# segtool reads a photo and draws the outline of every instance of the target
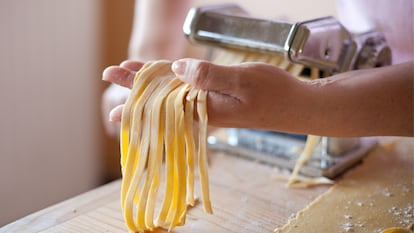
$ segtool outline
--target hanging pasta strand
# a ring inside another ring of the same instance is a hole
[[[195,156],[196,151],[193,130],[193,122],[194,102],[195,98],[196,100],[197,92],[195,89],[191,89],[188,94],[186,98],[185,109],[185,121],[184,125],[185,129],[185,135],[184,133],[186,145],[187,161],[187,172],[188,170],[187,179],[187,194],[186,198],[187,202],[187,205],[193,206],[195,205],[194,186],[194,178]]]
[[[128,155],[129,146],[130,140],[130,134],[131,120],[133,113],[132,108],[141,96],[145,89],[152,80],[152,77],[157,70],[163,65],[159,63],[155,63],[149,62],[142,67],[135,77],[134,81],[136,88],[132,89],[128,99],[127,100],[123,109],[122,117],[121,122],[121,133],[120,137],[121,153],[121,167],[124,168]],[[148,91],[145,97],[143,98],[147,99],[151,92]]]
[[[207,91],[199,91],[197,98],[197,110],[199,121],[199,141],[198,145],[199,151],[199,164],[198,164],[200,176],[204,211],[208,213],[213,213],[209,193],[209,185],[208,187],[209,182],[208,177],[207,150],[206,146],[207,142],[207,126],[208,122],[207,113],[206,103],[207,99]]]
[[[154,228],[155,226],[153,216],[154,216],[155,204],[159,186],[160,185],[162,172],[163,146],[164,138],[163,138],[165,126],[165,117],[162,113],[162,107],[164,106],[165,98],[169,93],[178,87],[182,83],[178,80],[173,78],[167,85],[163,87],[159,94],[156,96],[155,101],[151,109],[151,118],[153,122],[151,125],[150,148],[151,158],[155,158],[149,162],[148,171],[153,171],[152,178],[150,172],[147,177],[148,185],[151,181],[151,186],[149,187],[147,205],[145,209],[145,222],[146,228]],[[143,190],[144,193],[148,190]]]
[[[186,158],[182,156],[185,152],[184,123],[184,116],[183,99],[184,101],[189,88],[189,84],[184,84],[186,85],[181,86],[174,103],[176,120],[175,121],[175,135],[176,139],[175,143],[176,151],[174,162],[175,162],[175,183],[174,187],[175,191],[173,197],[174,202],[170,209],[173,211],[171,216],[172,220],[169,230],[171,231],[174,226],[178,225],[182,225],[185,223],[186,203]]]
[[[295,164],[293,171],[287,183],[288,187],[292,186],[293,184],[299,180],[298,175],[300,170],[311,157],[313,153],[314,148],[320,140],[321,137],[319,136],[312,135],[308,135],[308,137],[303,150]]]
[[[206,128],[206,96],[196,97],[204,91],[197,90],[184,83],[174,76],[171,70],[171,62],[165,61],[147,62],[136,75],[131,93],[124,107],[121,125],[121,162],[122,170],[121,205],[127,227],[133,232],[142,232],[160,227],[165,227],[171,231],[174,227],[185,224],[187,205],[195,205],[194,190],[194,162],[197,157],[206,157],[206,145],[198,144],[200,149],[196,152],[193,130],[193,119],[195,108],[195,101],[202,111],[203,123],[199,125]],[[203,181],[203,195],[206,199],[205,203],[210,203],[209,194],[205,193],[208,187],[207,164],[203,162],[204,170],[200,176]],[[165,168],[165,180],[162,204],[157,208],[158,195],[163,175],[163,168]],[[206,135],[200,133],[199,137],[205,139]],[[198,131],[206,134],[206,129]],[[209,212],[211,212],[211,204],[209,204]],[[161,165],[165,160],[165,166]]]
[[[127,148],[126,154],[120,154],[126,159],[121,162],[125,163],[122,167],[123,173],[123,180],[121,188],[121,205],[124,210],[124,216],[128,227],[132,230],[137,231],[136,224],[133,214],[134,210],[133,207],[134,199],[138,192],[138,188],[147,162],[148,138],[144,137],[141,141],[142,131],[147,132],[149,128],[149,124],[145,124],[149,119],[143,119],[143,109],[148,99],[153,92],[159,85],[160,80],[150,82],[153,72],[146,75],[137,75],[135,79],[139,79],[135,82],[142,85],[149,84],[142,88],[137,88],[136,96],[135,101],[128,102],[132,107],[124,107],[123,117],[128,115],[132,115],[132,119],[136,119],[131,122],[123,122],[131,119],[130,118],[122,119],[121,128],[121,137],[124,136],[131,140],[121,142],[121,146]],[[132,114],[128,113],[125,109],[132,109]],[[151,66],[144,66],[143,73],[147,72],[146,68]],[[158,69],[162,67],[158,65],[156,66],[152,67]],[[131,132],[126,126],[131,125]],[[143,81],[139,82],[142,77]],[[144,129],[141,128],[143,124]]]
[[[166,100],[165,111],[165,118],[166,120],[165,125],[164,140],[165,162],[165,169],[166,173],[165,180],[165,192],[160,213],[156,221],[159,226],[169,226],[171,221],[167,221],[169,212],[173,197],[174,183],[174,178],[175,174],[174,169],[175,145],[175,120],[174,104],[173,104],[178,93],[178,89],[176,89],[170,93]]]

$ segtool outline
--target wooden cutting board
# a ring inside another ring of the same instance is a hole
[[[210,167],[209,171],[211,199],[213,206],[214,215],[210,215],[203,212],[201,203],[189,210],[186,226],[175,228],[174,232],[271,232],[277,227],[284,225],[290,216],[306,206],[312,200],[325,191],[329,187],[321,187],[304,190],[290,190],[285,187],[285,183],[272,179],[273,168],[266,165],[219,153],[210,153]],[[121,183],[119,180],[33,214],[17,221],[0,230],[0,232],[50,232],[127,232],[121,213],[119,197]],[[200,189],[196,188],[196,194],[201,195]]]
[[[287,189],[284,182],[272,179],[274,172],[273,168],[267,165],[220,153],[210,153],[210,169],[209,167],[211,199],[215,215],[204,214],[201,203],[189,210],[186,225],[175,228],[173,232],[272,232],[276,228],[285,225],[289,218],[304,208],[318,196],[326,191],[329,187],[323,186],[307,189]],[[119,180],[45,209],[23,218],[1,228],[0,232],[127,232],[121,212],[119,197],[121,180]],[[375,157],[375,151],[369,155]],[[370,166],[364,163],[359,166]],[[195,193],[200,194],[199,188]],[[156,232],[165,232],[161,229]],[[406,142],[412,144],[413,140]]]

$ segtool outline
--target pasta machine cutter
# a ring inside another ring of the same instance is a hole
[[[195,44],[204,44],[213,48],[222,47],[256,51],[278,55],[282,55],[291,62],[301,64],[309,68],[316,68],[328,75],[343,72],[350,70],[384,66],[391,64],[391,51],[382,33],[374,30],[352,35],[339,21],[332,17],[325,17],[298,22],[291,22],[257,18],[250,16],[244,9],[234,4],[222,4],[193,8],[189,11],[183,26],[183,30],[189,41]],[[213,136],[208,137],[210,148],[221,150],[291,169],[294,165],[306,140],[306,135],[298,135],[247,129],[228,129],[224,138]],[[375,138],[333,138],[323,137],[318,147],[314,149],[312,158],[302,170],[303,174],[309,176],[323,176],[334,178],[358,162],[376,143]]]

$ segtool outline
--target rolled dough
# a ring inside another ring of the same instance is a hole
[[[274,231],[279,233],[308,232],[360,232],[379,233],[388,228],[397,227],[412,230],[414,214],[414,195],[413,191],[414,181],[413,171],[414,167],[414,138],[382,138],[378,147],[367,156],[362,164],[350,171],[325,193],[320,196],[304,209],[297,213],[295,217],[289,220],[285,226]]]

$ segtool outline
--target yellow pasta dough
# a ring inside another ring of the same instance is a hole
[[[133,232],[142,232],[160,227],[167,228],[170,232],[174,227],[185,223],[187,207],[195,204],[196,200],[194,194],[194,172],[196,161],[198,166],[204,211],[208,213],[213,213],[209,195],[207,155],[207,127],[208,119],[206,106],[207,98],[207,91],[197,90],[175,77],[171,70],[171,61],[153,61],[145,64],[136,75],[131,93],[127,100],[122,114],[120,143],[121,147],[121,164],[123,177],[121,191],[121,205],[127,227]],[[274,65],[285,70],[298,78],[303,70],[303,65],[292,64],[283,57],[267,54],[233,50],[221,52],[214,62],[225,65],[238,64],[242,62],[253,61],[259,61]],[[311,150],[317,138],[311,136],[301,159],[294,171],[291,181],[298,181],[297,174],[301,166],[311,154]],[[197,127],[193,128],[195,109],[199,120]],[[193,134],[194,130],[199,133],[197,137]],[[199,138],[197,144],[195,138]],[[162,202],[158,199],[162,196]]]
[[[390,146],[386,145],[390,139],[380,139],[385,141],[368,154],[361,165],[346,173],[333,187],[310,203],[307,207],[300,211],[284,226],[274,231],[278,233],[327,232],[341,232],[398,233],[413,232],[414,226],[413,212],[414,208],[414,200],[413,169],[414,159],[413,155],[414,147],[414,141],[410,138],[399,138]]]
[[[296,163],[292,172],[292,174],[287,183],[288,187],[295,187],[295,183],[297,187],[303,187],[301,186],[307,187],[307,185],[311,185],[316,181],[318,184],[318,179],[302,179],[298,176],[300,170],[311,157],[313,153],[313,150],[319,141],[321,137],[319,136],[312,135],[308,135],[308,137],[304,148]],[[303,182],[306,184],[301,184],[301,182]],[[299,183],[297,186],[296,182],[297,183]]]
[[[174,76],[170,68],[172,62],[164,61],[147,62],[135,76],[133,88],[124,108],[121,123],[121,164],[123,177],[121,191],[121,205],[126,223],[130,231],[141,232],[159,227],[163,227],[172,230],[175,226],[185,224],[187,206],[195,204],[194,189],[194,162],[198,158],[203,202],[206,212],[212,213],[212,209],[209,196],[206,151],[206,131],[208,118],[206,108],[207,91],[197,90],[182,82]],[[193,116],[196,102],[199,120],[198,135],[199,141],[196,147],[193,131]],[[165,175],[164,189],[159,192],[163,175],[163,164],[165,168]],[[157,206],[159,194],[163,192],[163,200],[161,205]]]

